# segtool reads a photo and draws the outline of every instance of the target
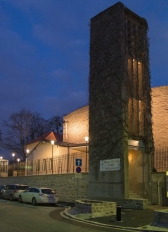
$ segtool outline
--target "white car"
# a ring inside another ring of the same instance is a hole
[[[20,203],[24,202],[31,203],[35,206],[35,205],[40,204],[45,204],[56,205],[54,204],[58,203],[58,196],[54,190],[50,188],[40,187],[30,187],[24,191],[20,193],[18,198],[19,202]]]

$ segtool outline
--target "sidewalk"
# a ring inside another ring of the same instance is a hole
[[[105,225],[108,227],[114,227],[118,228],[119,227],[128,228],[132,230],[139,231],[168,231],[168,228],[158,227],[154,226],[150,226],[150,225],[153,221],[154,217],[154,212],[155,210],[159,210],[168,209],[168,207],[164,207],[156,205],[150,205],[149,204],[148,209],[143,210],[123,209],[122,208],[121,215],[121,221],[116,221],[116,217],[114,216],[101,217],[93,218],[86,219],[84,214],[82,215],[75,214],[74,215],[73,210],[67,209],[62,213],[62,217],[63,215],[66,217],[80,221],[88,223],[98,224]]]

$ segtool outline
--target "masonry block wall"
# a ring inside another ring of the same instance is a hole
[[[155,148],[154,159],[154,165],[157,171],[165,171],[168,167],[168,86],[160,86],[162,87],[158,87],[152,88],[152,118],[153,124],[154,144]]]
[[[128,183],[124,178],[126,169],[124,167],[128,160],[124,158],[128,152],[127,151],[127,147],[123,145],[128,143],[127,138],[124,134],[124,129],[123,120],[126,121],[126,114],[124,113],[122,97],[126,96],[126,88],[123,87],[127,77],[126,58],[125,48],[124,9],[123,4],[117,4],[113,7],[111,7],[95,16],[95,17],[91,19],[90,54],[90,68],[89,91],[89,146],[90,144],[89,153],[89,161],[90,165],[89,174],[89,197],[95,199],[119,198],[123,198],[126,192],[125,187]],[[111,159],[114,158],[121,158],[121,170],[112,172],[100,172],[100,160]],[[124,100],[127,101],[127,96]]]
[[[0,177],[0,181],[2,185],[5,184],[26,184],[30,187],[34,186],[39,187],[48,187],[52,188],[56,191],[59,196],[59,201],[66,202],[75,202],[76,199],[87,199],[88,195],[88,173],[82,173],[82,178],[80,179],[75,178],[75,174],[74,173],[72,174],[62,174],[44,175],[26,176],[6,177]]]
[[[81,144],[81,143],[85,143],[85,141],[84,137],[88,136],[89,129],[89,125],[88,114],[89,116],[88,108],[89,106],[87,105],[76,110],[65,116],[64,117],[64,124],[63,133],[64,131],[63,137],[63,141],[66,142]]]

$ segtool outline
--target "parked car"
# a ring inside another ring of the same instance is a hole
[[[0,185],[0,198],[2,198],[2,191],[5,187],[5,185]]]
[[[17,199],[18,199],[19,193],[27,189],[28,187],[28,185],[16,184],[8,184],[10,185],[6,185],[4,189],[3,188],[1,198],[6,199],[8,199],[12,201],[12,200]]]
[[[58,203],[58,196],[56,192],[52,189],[51,188],[39,187],[30,187],[24,191],[19,193],[19,197],[18,199],[20,203],[25,202],[32,203],[34,206],[38,204],[45,204],[56,205],[54,204]]]

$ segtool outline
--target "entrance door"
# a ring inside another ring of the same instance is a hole
[[[130,194],[130,198],[133,198],[135,196],[134,198],[143,198],[147,198],[147,192],[145,191],[147,183],[147,162],[145,162],[145,154],[140,150],[132,150],[130,149],[128,153],[129,163],[129,184]]]

